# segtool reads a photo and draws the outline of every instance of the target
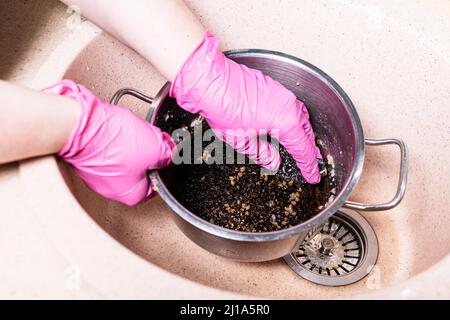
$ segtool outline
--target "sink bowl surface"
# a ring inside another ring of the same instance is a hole
[[[318,286],[300,278],[281,260],[255,264],[233,262],[206,252],[187,239],[172,222],[170,210],[159,197],[132,208],[106,200],[88,190],[70,168],[54,158],[37,159],[21,163],[21,175],[36,213],[55,244],[64,255],[81,266],[87,280],[103,294],[115,297],[148,297],[154,294],[159,297],[237,297],[241,295],[260,298],[345,298],[359,295],[365,297],[405,297],[443,295],[450,298],[449,283],[441,282],[438,262],[449,267],[448,256],[450,249],[450,199],[444,190],[448,190],[450,170],[446,163],[450,153],[449,142],[450,58],[446,53],[450,48],[450,41],[443,36],[450,31],[446,12],[432,5],[382,1],[369,5],[351,1],[303,2],[281,2],[276,5],[261,5],[259,1],[239,2],[239,14],[235,16],[234,7],[217,2],[188,1],[208,27],[222,38],[224,49],[247,48],[263,48],[286,52],[310,62],[331,75],[351,97],[358,111],[367,137],[400,137],[408,144],[410,151],[410,177],[406,196],[401,205],[390,211],[363,214],[374,228],[378,238],[380,252],[377,265],[369,276],[356,284],[335,288]],[[35,81],[36,87],[61,78],[67,78],[82,83],[106,101],[121,87],[133,87],[151,95],[156,94],[165,81],[153,67],[135,53],[85,21],[48,59]],[[363,176],[351,200],[366,202],[379,202],[392,197],[396,190],[399,158],[396,149],[368,147]],[[150,106],[128,98],[120,103],[144,118]],[[238,22],[242,14],[254,17],[251,23]],[[434,290],[422,291],[434,281]]]

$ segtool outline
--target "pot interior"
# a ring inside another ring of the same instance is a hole
[[[334,178],[335,196],[333,202],[328,203],[328,209],[334,204],[333,212],[339,208],[352,191],[357,181],[356,173],[361,167],[364,153],[363,144],[363,137],[359,119],[350,100],[335,82],[322,72],[306,62],[283,54],[259,50],[239,51],[228,52],[227,55],[234,60],[251,68],[258,69],[278,81],[291,91],[306,104],[310,114],[310,119],[323,155],[334,168],[333,173]],[[164,131],[171,133],[175,130],[187,126],[197,119],[198,115],[190,114],[179,107],[173,99],[166,96],[161,100],[153,117],[153,122]],[[169,191],[176,182],[174,164],[159,172],[161,179]],[[167,114],[172,114],[169,120]]]

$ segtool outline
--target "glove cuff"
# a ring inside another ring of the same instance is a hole
[[[77,121],[72,131],[68,140],[62,149],[58,154],[61,157],[65,159],[70,159],[72,155],[77,153],[83,146],[80,146],[81,140],[79,137],[86,127],[90,113],[91,105],[90,103],[86,103],[86,99],[90,99],[85,94],[87,89],[70,80],[62,80],[48,87],[41,90],[41,91],[46,93],[68,97],[78,102],[80,106],[81,110],[80,116]]]
[[[225,59],[225,58],[220,50],[219,40],[215,35],[208,31],[206,31],[200,43],[193,51],[177,73],[176,76],[171,85],[169,93],[170,97],[175,98],[180,106],[181,106],[191,113],[201,113],[201,110],[198,110],[198,101],[192,101],[193,97],[201,97],[201,94],[193,94],[197,87],[201,88],[200,84],[208,81],[210,77],[209,73],[214,73],[215,64],[219,63]],[[198,70],[203,70],[206,72],[201,72]],[[222,60],[221,55],[224,57]]]

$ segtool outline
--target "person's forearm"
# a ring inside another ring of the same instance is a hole
[[[181,0],[62,0],[65,4],[78,6],[84,16],[138,52],[147,59],[169,80],[173,80],[181,66],[200,42],[205,32],[204,28],[197,18]]]
[[[59,152],[67,141],[80,113],[80,107],[76,102],[70,99],[58,96],[49,95],[24,88],[0,80],[0,164],[26,158],[45,155]]]

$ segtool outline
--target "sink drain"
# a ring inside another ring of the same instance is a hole
[[[341,209],[324,224],[323,226],[310,231],[298,248],[289,255],[284,258],[288,265],[300,276],[310,281],[321,285],[332,286],[341,286],[351,284],[360,280],[370,273],[376,263],[378,255],[378,242],[374,231],[367,221],[357,212],[352,210]]]

